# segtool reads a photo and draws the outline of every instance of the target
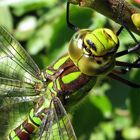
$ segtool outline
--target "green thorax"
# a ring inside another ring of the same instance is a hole
[[[70,58],[68,54],[66,54],[57,60],[54,64],[50,66],[45,70],[43,72],[45,79],[46,77],[46,82],[48,86],[48,90],[52,93],[56,94],[56,96],[58,96],[64,104],[72,103],[78,100],[79,100],[85,96],[87,92],[88,91],[93,87],[96,81],[96,77],[94,77],[88,76],[82,73],[79,69],[73,62]],[[92,84],[91,82],[92,79]],[[88,84],[89,83],[91,84]]]

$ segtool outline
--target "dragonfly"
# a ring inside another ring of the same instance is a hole
[[[75,104],[87,95],[86,93],[94,86],[98,78],[99,77],[104,75],[124,83],[135,88],[140,88],[140,85],[122,78],[119,74],[125,74],[133,68],[140,68],[139,59],[132,63],[117,61],[116,58],[135,52],[140,48],[140,45],[137,41],[137,45],[124,51],[118,52],[119,42],[118,35],[120,34],[124,27],[121,27],[116,34],[112,30],[105,28],[101,28],[93,30],[85,29],[80,29],[71,23],[69,19],[69,9],[70,5],[68,1],[67,6],[67,14],[66,18],[68,26],[76,31],[69,44],[68,53],[65,54],[44,70],[40,70],[34,61],[24,49],[8,31],[4,27],[0,26],[0,121],[0,136],[2,140],[10,139],[11,140],[75,140],[77,139],[69,118],[66,112],[65,107],[67,108]],[[130,34],[133,36],[129,29],[125,27]],[[121,68],[116,70],[116,66],[120,66]]]

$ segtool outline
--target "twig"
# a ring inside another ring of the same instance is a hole
[[[75,4],[79,4],[79,6],[92,8],[93,9],[107,17],[111,19],[117,23],[127,26],[129,29],[136,33],[140,35],[140,9],[129,3],[124,0],[69,0],[69,2]]]

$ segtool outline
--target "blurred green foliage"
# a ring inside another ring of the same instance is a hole
[[[113,80],[105,77],[105,78],[100,79],[90,92],[86,98],[82,101],[77,101],[78,105],[73,109],[71,113],[72,119],[72,123],[74,127],[78,140],[108,140],[116,139],[114,140],[127,139],[140,139],[140,108],[140,89],[134,89],[123,84]],[[32,0],[28,1],[24,0],[0,0],[0,23],[8,29],[13,35],[23,46],[33,58],[38,65],[42,68],[46,67],[55,60],[60,57],[63,53],[67,52],[68,43],[74,33],[67,26],[65,18],[66,14],[65,10],[66,4],[64,0]],[[107,18],[89,9],[83,8],[76,6],[71,6],[71,21],[75,24],[82,28],[89,28],[93,29],[105,27],[111,28],[115,32],[121,27],[115,23]],[[119,37],[120,41],[120,50],[126,49],[131,47],[135,45],[134,41],[126,31],[123,31]],[[134,70],[122,77],[124,77],[134,82],[140,83],[140,70]],[[135,53],[132,55],[128,55],[124,57],[119,58],[119,60],[130,62],[133,62],[137,58]]]

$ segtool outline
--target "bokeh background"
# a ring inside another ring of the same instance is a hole
[[[136,139],[140,139],[140,89],[134,89],[123,84],[108,78],[109,77],[104,78],[99,78],[95,86],[91,90],[88,94],[86,98],[81,101],[77,101],[76,106],[72,107],[71,111],[67,113],[71,116],[72,123],[77,136],[79,140],[105,140]],[[68,48],[68,44],[74,32],[70,29],[67,26],[65,18],[66,14],[66,0],[0,0],[0,24],[6,27],[6,28],[22,45],[28,52],[41,69],[45,68],[66,52]],[[115,33],[119,28],[120,26],[114,22],[90,9],[84,8],[77,6],[72,5],[70,9],[71,21],[79,27],[82,28],[88,28],[93,29],[105,27],[112,29]],[[124,30],[119,37],[120,41],[120,46],[119,51],[129,48],[135,45],[135,43],[129,34]],[[140,84],[140,69],[134,69],[123,77],[132,81],[134,81]],[[124,57],[119,58],[119,60],[130,62],[132,62],[137,58],[138,54],[132,54]],[[130,1],[130,2],[139,6],[139,1]],[[140,40],[140,37],[136,35],[137,39]]]

